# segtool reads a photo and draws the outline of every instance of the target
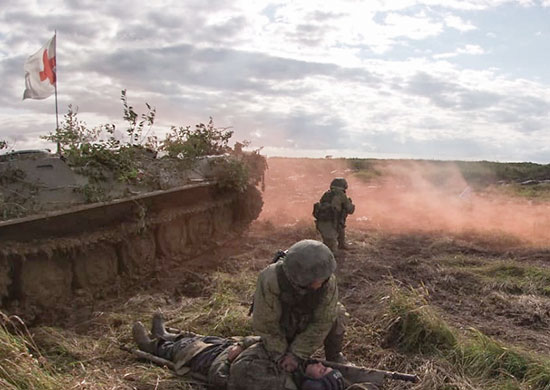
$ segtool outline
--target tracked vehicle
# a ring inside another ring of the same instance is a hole
[[[157,158],[153,153],[140,149],[136,155],[140,162],[135,182],[123,184],[108,172],[100,183],[75,172],[59,156],[40,151],[21,151],[0,156],[0,291],[2,307],[31,317],[71,301],[76,297],[104,294],[122,281],[136,279],[174,261],[179,262],[240,231],[259,215],[263,202],[258,186],[262,182],[266,165],[265,158],[257,153],[236,152],[227,155],[201,158],[187,165]],[[245,167],[247,181],[236,186],[231,166]]]

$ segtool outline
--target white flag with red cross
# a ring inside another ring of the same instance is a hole
[[[32,99],[43,99],[48,97],[55,92],[56,84],[56,36],[54,35],[39,51],[28,57],[24,65],[25,75],[25,89],[23,99],[31,98]]]

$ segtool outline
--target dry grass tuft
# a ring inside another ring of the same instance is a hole
[[[57,390],[65,387],[66,382],[63,377],[57,374],[50,364],[39,351],[32,337],[24,323],[16,316],[9,317],[0,311],[0,388],[7,390]]]

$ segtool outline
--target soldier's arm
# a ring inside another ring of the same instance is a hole
[[[275,272],[265,272],[270,270],[266,268],[259,276],[254,297],[254,307],[252,321],[254,332],[261,337],[266,349],[274,359],[280,358],[287,350],[288,345],[284,334],[279,323],[282,314],[282,310],[279,299],[280,290],[276,281],[276,277]]]
[[[236,337],[232,338],[236,343],[231,346],[228,352],[227,357],[230,363],[237,358],[243,351],[255,344],[260,342],[261,338],[258,336],[248,336],[244,337]]]
[[[344,194],[344,195],[345,200],[343,206],[346,211],[347,214],[353,214],[355,210],[355,206],[352,202],[351,198]]]
[[[230,338],[230,339],[236,343],[236,344],[244,348],[242,349],[246,349],[255,344],[261,341],[261,337],[259,336],[234,336]]]
[[[303,359],[307,359],[322,345],[332,326],[336,318],[337,313],[338,291],[335,277],[333,274],[328,282],[326,291],[313,315],[312,321],[303,332],[297,335],[289,347],[290,352]]]

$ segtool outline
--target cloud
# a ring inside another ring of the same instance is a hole
[[[385,27],[387,27],[386,31],[390,31],[391,35],[396,36],[405,36],[411,39],[420,40],[428,37],[435,36],[441,33],[443,29],[442,23],[436,22],[425,14],[423,11],[412,16],[395,13],[389,13],[384,20]]]
[[[120,89],[127,88],[129,100],[137,109],[144,110],[144,101],[158,108],[155,129],[161,137],[170,125],[192,125],[213,116],[217,125],[234,127],[237,139],[249,138],[258,146],[281,153],[297,153],[369,156],[373,153],[389,156],[475,158],[543,156],[550,142],[547,122],[550,109],[549,72],[529,67],[522,75],[496,55],[499,47],[492,45],[507,30],[492,30],[493,11],[499,7],[526,7],[522,12],[541,11],[531,3],[514,0],[454,1],[429,0],[309,2],[228,0],[149,3],[125,1],[103,3],[84,0],[50,2],[42,13],[37,4],[5,0],[0,15],[0,73],[4,87],[0,102],[0,117],[5,125],[0,131],[0,138],[17,138],[20,145],[31,146],[33,137],[53,129],[54,99],[21,102],[24,60],[49,38],[54,28],[58,29],[58,67],[60,113],[71,103],[79,107],[81,117],[91,126],[107,122],[121,123]],[[486,62],[499,63],[499,68],[483,69]],[[513,40],[505,41],[511,48],[518,43]],[[545,31],[541,24],[532,31]],[[518,30],[518,42],[524,36]]]
[[[442,59],[456,57],[456,56],[464,54],[469,55],[481,55],[485,53],[484,49],[481,46],[468,44],[463,47],[459,48],[458,48],[453,52],[447,53],[443,53],[432,55],[436,59]]]
[[[475,30],[478,28],[471,23],[472,22],[467,22],[465,21],[461,18],[455,15],[447,15],[444,19],[445,23],[448,27],[453,28],[461,32],[465,32]]]

